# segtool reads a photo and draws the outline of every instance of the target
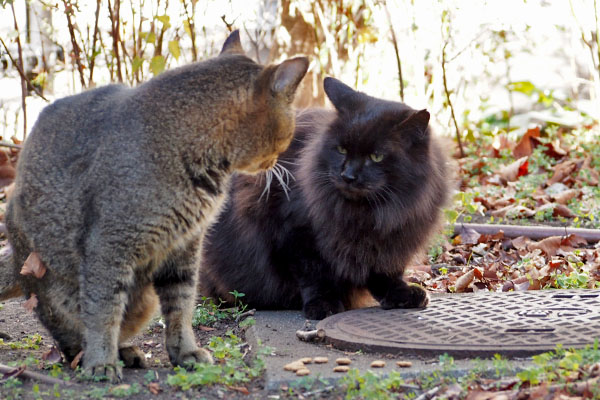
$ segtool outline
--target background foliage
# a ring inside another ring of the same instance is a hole
[[[177,0],[111,0],[88,2],[73,0],[3,0],[1,4],[0,33],[2,40],[2,92],[0,96],[0,133],[5,139],[15,135],[22,137],[46,102],[40,95],[49,100],[109,82],[123,82],[133,86],[169,68],[215,55],[229,31],[240,28],[247,53],[262,63],[273,62],[300,52],[311,56],[313,67],[298,99],[298,106],[325,104],[321,83],[324,76],[333,75],[355,87],[377,96],[404,100],[414,107],[427,107],[433,113],[440,132],[475,141],[480,135],[526,128],[531,121],[550,120],[572,125],[582,121],[583,116],[598,117],[597,96],[599,92],[598,46],[596,2],[592,0],[571,0],[567,2],[549,2],[545,0],[432,1],[396,0]]]

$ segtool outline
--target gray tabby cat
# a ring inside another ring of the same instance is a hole
[[[83,368],[91,375],[120,380],[119,352],[127,365],[136,363],[136,351],[125,344],[152,316],[159,301],[166,324],[166,346],[171,362],[176,365],[211,361],[210,353],[197,347],[191,324],[196,295],[198,258],[204,234],[224,201],[230,176],[234,171],[255,173],[272,167],[280,153],[288,147],[294,131],[294,112],[291,106],[297,86],[307,71],[308,61],[303,57],[289,59],[278,65],[263,67],[244,56],[237,31],[229,36],[219,57],[171,70],[133,89],[118,85],[107,86],[56,101],[42,112],[26,142],[19,158],[15,191],[7,210],[6,223],[13,256],[4,256],[2,275],[11,279],[0,286],[0,300],[22,292],[28,297],[35,294],[40,302],[35,309],[41,321],[52,334],[69,362],[83,349]],[[48,269],[42,278],[20,275],[21,266],[33,251]]]

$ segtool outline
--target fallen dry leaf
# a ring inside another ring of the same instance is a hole
[[[507,165],[502,167],[498,173],[505,181],[510,182],[515,181],[521,176],[528,174],[528,157],[524,156]]]
[[[207,332],[214,331],[216,328],[206,326],[202,325],[199,325],[198,328],[203,331]]]
[[[481,235],[475,230],[469,227],[462,225],[458,232],[458,235],[454,239],[461,238],[454,244],[462,244],[460,243],[469,244],[477,244]]]
[[[78,366],[83,355],[83,350],[76,355],[70,364],[71,369],[75,370],[77,366]]]
[[[555,255],[560,247],[561,247],[562,237],[558,236],[552,236],[554,237],[549,237],[542,240],[536,243],[529,244],[528,249],[531,250],[539,249],[547,255],[551,257]]]
[[[577,162],[573,160],[568,160],[556,165],[553,169],[554,172],[552,177],[548,180],[547,185],[551,185],[558,182],[561,182],[571,175],[571,173],[575,171],[577,167]]]
[[[584,171],[584,180],[588,185],[593,186],[598,186],[600,182],[600,174],[598,170],[594,168],[591,164],[592,160],[592,156],[588,155],[581,166],[581,170]]]
[[[471,283],[474,279],[474,270],[470,270],[467,272],[459,278],[457,280],[454,287],[455,291],[455,292],[460,293],[465,291],[465,290]]]
[[[157,395],[163,390],[160,388],[160,384],[157,382],[152,382],[147,385],[148,389],[152,394]]]
[[[23,304],[23,306],[27,311],[32,312],[35,307],[37,307],[38,303],[37,295],[35,293],[31,293],[29,299],[26,300]]]
[[[559,204],[566,205],[570,200],[579,196],[580,191],[576,189],[569,189],[562,192],[552,196],[555,202]]]
[[[42,357],[43,360],[49,362],[47,363],[51,365],[62,361],[62,357],[60,352],[57,347],[53,345],[50,350],[43,354]]]
[[[249,395],[250,393],[248,389],[246,387],[242,386],[228,386],[229,389],[236,391],[245,395]]]
[[[45,275],[46,271],[46,267],[40,258],[38,253],[34,251],[28,257],[24,263],[19,274],[24,275],[32,275],[39,279]]]
[[[513,149],[513,156],[516,158],[520,158],[529,156],[533,153],[533,149],[541,143],[539,141],[534,139],[540,137],[540,130],[539,126],[534,128],[530,129],[525,133],[521,139]]]
[[[560,159],[568,154],[567,150],[561,147],[561,142],[559,138],[558,138],[551,142],[552,143],[544,144],[545,149],[546,148],[547,149],[543,152],[550,157],[554,158],[555,159]]]
[[[560,216],[568,218],[572,218],[576,216],[569,208],[562,204],[556,204],[554,207],[553,212],[553,216],[558,217],[556,216]]]

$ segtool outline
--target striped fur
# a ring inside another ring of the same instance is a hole
[[[6,223],[13,254],[0,263],[3,276],[10,267],[12,284],[0,287],[2,299],[23,292],[27,298],[35,294],[39,301],[36,312],[69,360],[83,349],[83,366],[91,375],[104,375],[119,381],[118,349],[131,355],[126,343],[152,317],[159,302],[166,322],[166,346],[171,362],[176,365],[212,360],[210,354],[197,346],[191,325],[198,275],[199,250],[204,233],[219,211],[224,201],[230,175],[235,171],[255,173],[273,165],[278,155],[289,145],[294,127],[292,103],[295,90],[306,71],[309,62],[304,58],[290,59],[278,65],[262,67],[240,53],[239,33],[233,32],[219,57],[166,72],[134,89],[114,85],[92,90],[56,101],[43,111],[24,145],[17,168],[16,186],[6,214]],[[35,250],[48,268],[42,279],[18,275],[23,262]]]

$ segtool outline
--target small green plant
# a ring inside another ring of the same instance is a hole
[[[234,385],[250,381],[252,379],[259,377],[264,369],[264,361],[261,357],[273,351],[267,347],[259,346],[256,357],[249,365],[244,359],[247,353],[242,350],[247,348],[247,344],[242,342],[243,341],[229,330],[223,337],[212,337],[209,342],[208,346],[217,362],[214,365],[202,363],[195,363],[193,371],[188,371],[182,368],[176,367],[174,375],[169,375],[167,379],[168,384],[179,388],[185,390],[202,385],[220,384],[227,385]]]
[[[221,308],[226,303],[220,299],[218,304],[211,298],[205,297],[201,297],[201,303],[197,305],[193,315],[192,324],[195,327],[199,325],[207,326],[211,326],[218,321],[230,319],[234,319],[246,311],[247,307],[240,299],[246,295],[244,293],[240,293],[235,290],[229,293],[234,297],[234,306],[227,308]]]
[[[351,369],[347,375],[340,380],[341,386],[345,388],[346,394],[346,399],[371,399],[384,400],[398,398],[397,394],[404,391],[404,381],[399,372],[393,370],[387,377],[383,377],[370,371],[362,374],[356,369]]]
[[[157,376],[156,372],[153,370],[148,370],[144,375],[144,381],[146,385],[152,382],[157,379],[158,379]]]
[[[141,389],[139,384],[137,382],[130,385],[125,384],[123,385],[117,385],[110,388],[109,391],[110,396],[115,397],[129,397],[136,394],[140,393]]]
[[[582,366],[587,366],[592,365],[600,361],[600,352],[597,338],[593,345],[589,345],[582,349],[572,349],[566,350],[559,344],[555,351],[543,353],[532,357],[535,365],[517,373],[517,377],[523,382],[527,382],[532,385],[536,385],[542,382],[564,382],[566,378],[574,372],[580,371]]]
[[[38,333],[33,335],[28,335],[20,341],[15,342],[11,342],[5,343],[3,339],[0,339],[0,346],[6,346],[12,349],[27,350],[38,350],[40,345],[42,342],[42,337]]]

